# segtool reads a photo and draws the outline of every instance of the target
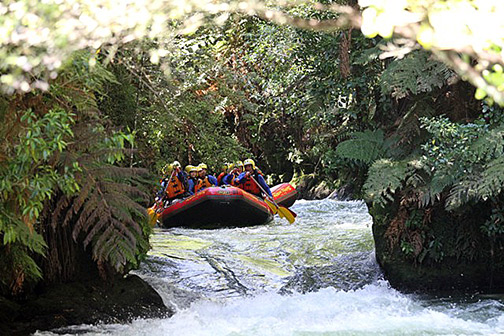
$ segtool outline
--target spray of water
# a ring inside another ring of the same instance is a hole
[[[182,336],[215,335],[239,336],[244,335],[297,335],[494,335],[504,333],[504,303],[498,299],[430,298],[402,294],[394,290],[384,281],[373,257],[373,243],[371,233],[371,219],[363,202],[297,201],[294,210],[299,214],[295,225],[290,225],[277,221],[264,226],[250,228],[211,230],[188,230],[184,229],[158,230],[152,239],[153,249],[149,259],[138,273],[158,290],[166,304],[171,306],[178,312],[170,319],[141,319],[121,325],[76,326],[35,335],[74,334],[97,335],[178,335]]]

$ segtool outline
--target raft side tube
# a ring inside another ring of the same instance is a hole
[[[273,216],[269,208],[263,200],[238,188],[227,186],[220,187],[210,187],[182,201],[172,204],[162,212],[160,219],[163,227],[169,228],[178,226],[192,228],[206,228],[239,227],[259,225],[264,224],[272,220]]]
[[[271,191],[276,202],[280,205],[288,208],[292,206],[296,202],[298,192],[291,184],[287,183],[282,183],[271,188]]]

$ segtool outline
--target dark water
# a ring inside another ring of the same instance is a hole
[[[268,225],[249,228],[213,230],[157,229],[152,240],[153,249],[148,260],[137,273],[153,285],[166,303],[178,311],[171,319],[139,319],[130,324],[120,325],[76,326],[56,331],[60,334],[115,335],[307,335],[504,335],[504,299],[497,297],[464,296],[455,298],[437,298],[402,294],[392,289],[383,279],[374,259],[370,217],[363,202],[316,201],[298,201],[293,208],[299,215],[294,225],[278,218]],[[40,333],[37,335],[50,335],[54,333]]]

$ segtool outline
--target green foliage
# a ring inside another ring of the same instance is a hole
[[[149,249],[148,238],[150,231],[144,207],[138,203],[146,204],[150,196],[139,188],[142,182],[141,177],[147,173],[143,170],[120,167],[115,165],[124,158],[124,141],[133,142],[132,138],[120,132],[111,133],[105,130],[101,124],[95,125],[87,123],[78,127],[78,137],[87,137],[86,141],[69,149],[69,155],[74,155],[79,153],[77,161],[82,170],[76,177],[82,187],[77,195],[71,194],[59,199],[51,216],[53,225],[72,225],[72,235],[74,240],[82,244],[84,248],[91,244],[93,258],[99,264],[109,264],[118,272],[123,272],[129,268],[138,266],[138,257]]]
[[[390,201],[394,201],[394,194],[405,185],[406,180],[411,176],[414,170],[414,166],[410,162],[400,161],[394,161],[387,159],[381,159],[374,162],[369,169],[368,173],[368,177],[364,185],[364,189],[367,195],[374,203],[383,207]]]
[[[18,294],[22,289],[25,282],[34,282],[39,280],[43,277],[39,266],[35,262],[30,255],[33,251],[25,244],[21,242],[6,245],[0,245],[0,254],[3,256],[0,259],[0,269],[2,276],[0,279],[0,291],[4,293]],[[45,246],[45,245],[39,235],[40,242],[40,246]]]
[[[16,128],[18,133],[2,146],[0,166],[0,247],[11,255],[5,257],[13,263],[4,263],[2,273],[2,284],[4,289],[10,286],[13,292],[19,291],[24,280],[35,280],[40,278],[40,271],[31,257],[31,252],[42,254],[46,245],[39,233],[34,230],[35,223],[44,206],[44,202],[50,198],[54,189],[60,187],[66,192],[74,192],[78,190],[78,186],[74,178],[74,173],[79,167],[75,166],[69,167],[62,172],[55,171],[51,159],[56,155],[60,155],[67,147],[69,138],[73,135],[71,128],[74,116],[57,107],[40,117],[30,109],[21,113],[19,117],[20,123],[16,125],[6,122],[1,130],[4,136]]]
[[[373,37],[379,34],[383,37],[388,39],[393,36],[405,38],[396,38],[397,43],[406,44],[401,47],[396,45],[390,49],[392,54],[403,55],[411,51],[414,43],[418,42],[427,50],[431,50],[434,55],[454,69],[460,76],[465,78],[478,88],[476,92],[476,99],[483,99],[488,94],[490,103],[497,102],[502,106],[504,102],[504,74],[502,64],[502,52],[503,46],[502,37],[503,31],[502,27],[489,24],[502,14],[502,7],[499,7],[500,0],[488,0],[483,7],[471,1],[466,1],[462,7],[459,0],[451,0],[443,1],[441,5],[435,1],[428,1],[420,5],[415,2],[386,2],[375,0],[363,2],[362,23],[361,29],[366,36]],[[483,48],[479,47],[477,41],[485,40],[487,45]],[[450,22],[451,27],[447,28],[446,22]],[[481,24],[484,28],[477,29]]]
[[[147,203],[148,195],[142,189],[144,171],[118,167],[125,158],[125,146],[133,145],[133,136],[111,128],[107,121],[100,118],[93,90],[100,90],[104,83],[113,81],[113,75],[100,65],[91,69],[80,52],[74,60],[65,64],[65,68],[52,87],[52,91],[7,100],[6,109],[15,112],[2,115],[3,123],[0,127],[0,134],[6,139],[0,148],[0,250],[2,254],[0,269],[2,276],[0,287],[2,293],[19,294],[27,285],[41,279],[41,270],[34,260],[34,255],[44,254],[49,245],[60,244],[67,246],[66,253],[74,253],[75,249],[68,246],[77,244],[78,248],[92,247],[92,255],[99,265],[109,265],[119,273],[137,265],[139,258],[149,249],[148,238],[150,228],[144,208],[137,202]],[[74,241],[45,242],[42,235],[49,230],[64,230],[67,225],[74,226]]]
[[[495,237],[504,234],[504,215],[503,211],[502,206],[496,206],[492,211],[490,218],[482,225],[481,229],[487,236],[491,237]]]
[[[385,96],[389,94],[398,99],[406,97],[408,95],[416,95],[423,92],[430,92],[441,87],[446,85],[450,79],[454,77],[455,73],[444,64],[436,60],[426,51],[421,50],[410,53],[401,59],[397,59],[391,62],[383,73],[380,82],[381,90]]]
[[[424,255],[421,255],[421,257],[420,261],[422,261],[425,256],[426,255],[430,255],[428,256],[437,262],[440,262],[444,258],[446,253],[444,252],[443,247],[444,247],[442,242],[438,239],[434,239],[429,242],[429,243],[427,247],[424,251]]]
[[[481,120],[476,123],[458,124],[451,122],[446,118],[442,118],[423,119],[424,126],[433,136],[432,140],[423,146],[425,153],[424,160],[433,173],[430,185],[431,194],[438,194],[446,188],[450,187],[450,193],[446,201],[447,209],[455,209],[470,201],[481,201],[500,195],[504,184],[504,163],[502,159],[504,140],[504,132],[501,124],[490,125]]]
[[[411,243],[408,242],[403,240],[402,242],[401,240],[401,250],[405,255],[409,257],[409,256],[413,256],[414,252],[414,249]]]
[[[386,149],[384,146],[384,135],[382,130],[371,131],[367,130],[363,132],[356,132],[352,134],[353,138],[339,143],[336,149],[336,153],[341,157],[348,159],[360,161],[368,165],[381,158],[385,157],[386,153]]]

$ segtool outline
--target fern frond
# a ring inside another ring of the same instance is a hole
[[[386,95],[390,94],[395,98],[399,99],[405,97],[409,94],[415,95],[422,92],[429,92],[436,88],[439,88],[446,84],[449,79],[455,76],[455,73],[443,63],[435,60],[426,52],[421,50],[412,52],[402,59],[393,61],[382,74],[380,83],[382,92]]]
[[[386,159],[381,159],[374,162],[371,166],[368,172],[368,177],[364,185],[364,190],[369,198],[378,205],[385,206],[389,201],[393,201],[393,195],[397,190],[403,186],[407,178],[414,172],[415,168],[411,166],[408,162],[402,161],[393,161]]]
[[[475,175],[469,175],[463,180],[454,185],[451,189],[446,201],[445,206],[447,210],[453,210],[457,208],[471,200],[478,198],[478,186],[480,182],[480,178]]]
[[[356,132],[352,134],[353,138],[342,142],[336,147],[336,154],[343,158],[360,161],[366,164],[370,164],[376,160],[384,157],[385,153],[384,144],[384,136],[383,131],[379,130],[373,131],[367,130],[363,132]]]
[[[477,191],[478,197],[482,199],[487,199],[485,198],[496,196],[501,193],[502,193],[504,185],[504,157],[502,156],[489,162],[485,167],[481,175],[478,186]]]
[[[472,200],[476,201],[485,200],[497,196],[503,192],[504,188],[504,158],[502,156],[491,161],[486,165],[481,173],[477,174],[472,174],[467,176],[453,187],[447,200],[446,207],[449,211],[455,209]]]
[[[500,156],[504,155],[504,127],[497,127],[499,128],[492,129],[487,132],[483,134],[474,142],[470,148],[471,150],[479,161],[487,161]]]

